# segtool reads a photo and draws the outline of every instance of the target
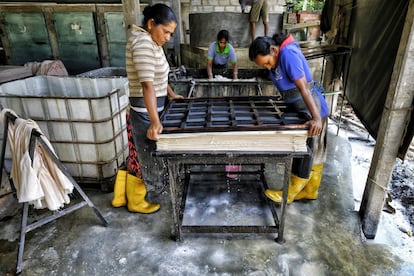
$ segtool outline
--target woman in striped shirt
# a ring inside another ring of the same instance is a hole
[[[128,203],[128,210],[132,212],[147,213],[153,213],[159,209],[160,205],[147,202],[145,198],[147,191],[155,196],[161,193],[164,187],[162,161],[158,158],[151,155],[156,148],[156,141],[163,128],[159,116],[163,109],[167,100],[183,97],[174,93],[168,82],[169,65],[162,46],[169,41],[177,25],[177,19],[172,9],[163,4],[155,4],[144,8],[143,27],[133,25],[131,33],[126,45],[126,66],[129,83],[130,101],[130,115],[134,142],[137,150],[137,155],[142,173],[142,179],[128,174],[126,182],[126,196]]]

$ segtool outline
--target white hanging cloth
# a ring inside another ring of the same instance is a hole
[[[29,154],[29,147],[32,130],[35,130],[41,134],[40,138],[47,144],[50,150],[56,155],[52,145],[43,134],[36,122],[19,118],[11,109],[3,109],[0,114],[1,121],[5,124],[5,113],[9,112],[18,118],[13,122],[9,123],[8,139],[12,156],[12,164],[11,175],[16,191],[17,198],[20,203],[27,202],[38,209],[47,208],[52,211],[57,210],[70,202],[69,194],[73,192],[73,185],[69,178],[62,172],[54,161],[49,156],[45,148],[36,140],[34,147],[33,163]]]

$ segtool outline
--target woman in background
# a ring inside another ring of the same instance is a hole
[[[233,79],[237,79],[238,77],[237,57],[235,51],[233,47],[229,42],[229,32],[226,30],[220,30],[217,35],[217,40],[211,43],[208,49],[207,64],[207,68],[208,78],[211,79],[213,78],[213,70],[219,72],[226,72],[229,61],[232,65],[233,69]]]
[[[233,80],[238,79],[238,74],[237,57],[235,51],[233,47],[229,42],[229,32],[226,30],[220,30],[217,35],[217,40],[211,43],[208,50],[207,63],[207,71],[209,79],[213,79],[213,71],[217,74],[222,74],[227,71],[227,67],[229,62],[233,65]],[[233,164],[228,164],[225,168],[226,172],[226,176],[231,179],[238,179],[240,174],[236,173],[242,170],[241,165]]]

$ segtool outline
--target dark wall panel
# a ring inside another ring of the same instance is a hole
[[[5,24],[0,24],[0,33],[1,43],[3,47],[5,61],[1,64],[16,65],[22,65],[28,62],[61,59],[69,74],[74,75],[106,66],[119,67],[125,66],[125,53],[126,35],[123,22],[123,13],[121,5],[49,5],[43,3],[38,5],[20,5],[0,6],[0,21]]]
[[[60,51],[60,57],[68,71],[74,74],[80,73],[101,67],[100,62],[96,36],[94,20],[92,12],[55,12],[54,16],[56,31],[58,36],[58,40]]]
[[[40,0],[42,1],[36,0],[8,0],[3,2],[8,2],[12,3],[16,2],[23,3],[27,2],[30,3],[48,3],[75,4],[96,3],[103,4],[101,3],[110,4],[121,4],[122,2],[122,0]],[[142,2],[146,2],[144,1],[139,1]]]
[[[25,13],[13,12],[4,14],[4,24],[5,24],[9,41],[11,52],[10,56],[13,64],[22,65],[28,61],[40,61],[52,58],[52,51],[49,43],[49,39],[44,17],[42,13]]]
[[[122,12],[106,12],[105,15],[105,21],[107,28],[107,32],[109,53],[110,65],[117,67],[125,67],[125,54],[126,34],[124,30],[124,17]]]
[[[358,116],[372,136],[376,138],[391,78],[392,72],[408,7],[408,1],[402,0],[389,1],[375,0],[365,0],[363,1],[355,1],[356,5],[352,8],[352,24],[351,29],[352,39],[351,44],[353,48],[350,64],[350,70],[347,80],[346,95]]]

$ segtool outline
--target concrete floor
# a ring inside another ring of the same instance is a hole
[[[124,208],[111,208],[112,193],[104,193],[94,190],[84,190],[110,224],[104,228],[95,213],[87,206],[32,231],[27,234],[24,254],[22,275],[256,275],[414,275],[414,262],[400,252],[412,252],[409,243],[402,241],[365,240],[361,233],[358,215],[354,210],[351,157],[352,147],[346,138],[336,135],[336,127],[329,126],[328,161],[325,165],[319,200],[296,202],[288,206],[285,230],[285,243],[279,244],[274,241],[275,234],[183,234],[183,242],[176,242],[170,238],[172,221],[169,195],[166,191],[161,199],[161,210],[151,215],[130,213]],[[193,221],[209,223],[228,221],[243,223],[268,223],[267,207],[259,200],[236,202],[245,193],[254,194],[254,189],[246,191],[235,182],[217,193],[220,189],[199,189],[188,198],[185,220],[189,223]],[[4,275],[13,274],[15,270],[21,214],[20,208],[12,196],[0,197],[0,273]],[[393,227],[379,225],[379,235],[396,237]],[[30,219],[37,217],[31,214]]]

